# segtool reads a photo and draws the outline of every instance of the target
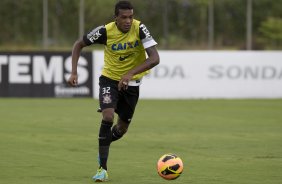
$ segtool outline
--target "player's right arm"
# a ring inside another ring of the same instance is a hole
[[[72,70],[70,78],[68,80],[68,84],[72,86],[76,86],[78,84],[77,65],[82,49],[87,46],[97,43],[102,44],[106,44],[106,30],[104,26],[100,26],[94,29],[90,32],[88,34],[84,35],[82,39],[76,41],[73,46],[72,51]]]
[[[74,44],[72,50],[72,70],[70,78],[68,80],[68,84],[72,86],[76,86],[77,84],[78,79],[77,70],[77,66],[78,60],[80,56],[80,54],[82,50],[85,46],[87,46],[83,40],[77,40]]]

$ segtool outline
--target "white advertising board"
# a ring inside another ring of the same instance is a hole
[[[140,88],[140,98],[153,99],[178,99],[201,98],[282,98],[282,52],[268,51],[259,52],[255,51],[250,52],[244,51],[159,51],[160,57],[160,64],[152,70],[150,74],[143,78],[142,84]],[[103,63],[103,51],[94,52],[94,97],[98,99],[98,77],[100,76]]]

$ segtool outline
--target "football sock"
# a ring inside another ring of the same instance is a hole
[[[111,128],[113,123],[102,120],[99,133],[99,149],[100,165],[103,169],[107,170],[107,162],[109,153],[109,149],[112,137],[112,135]]]
[[[112,129],[112,141],[111,139],[112,142],[117,140],[121,138],[121,137],[124,135],[120,133],[117,128],[117,125],[114,125]]]

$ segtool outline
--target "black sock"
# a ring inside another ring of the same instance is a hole
[[[112,135],[111,128],[113,123],[102,120],[100,128],[99,137],[99,149],[100,165],[103,169],[107,170],[107,162],[109,153],[109,149],[112,137]]]
[[[117,140],[121,138],[123,135],[122,133],[121,135],[117,129],[117,125],[114,125],[112,129],[112,141],[111,139],[112,142]]]

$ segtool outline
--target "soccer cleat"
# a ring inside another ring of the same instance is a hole
[[[103,182],[108,181],[108,174],[106,170],[101,167],[97,170],[97,172],[95,176],[94,175],[92,179],[96,182]]]

